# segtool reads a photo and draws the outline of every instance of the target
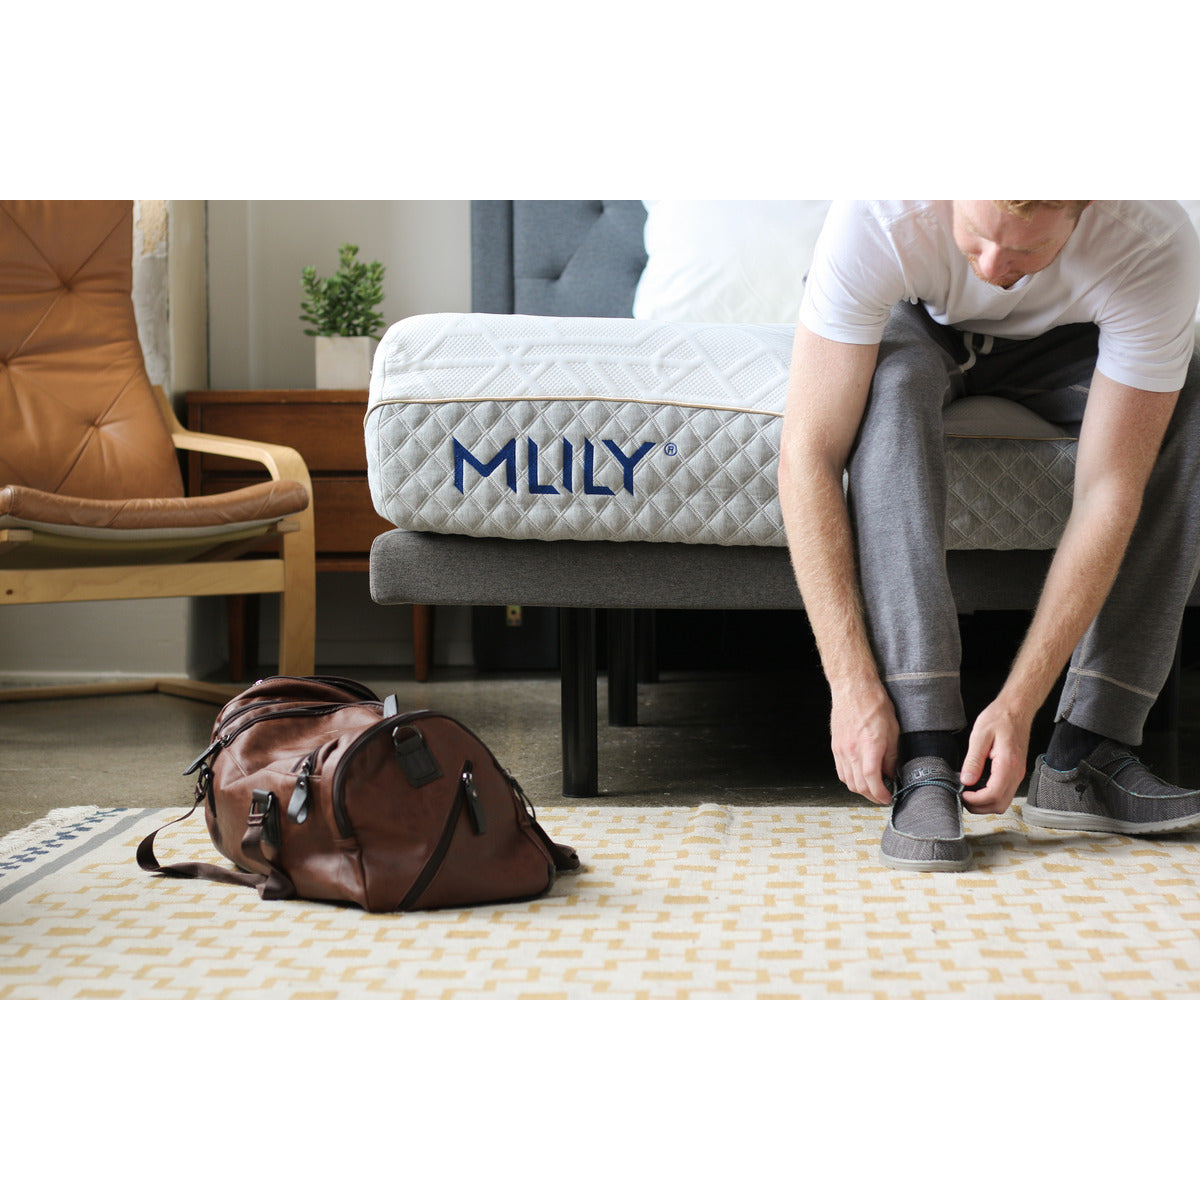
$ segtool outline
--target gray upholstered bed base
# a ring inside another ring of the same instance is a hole
[[[418,592],[423,602],[462,605],[510,604],[528,606],[610,609],[710,609],[785,610],[802,607],[786,549],[675,543],[576,541],[522,541],[391,530],[377,538],[372,555],[372,591],[379,603],[409,603]],[[948,556],[950,576],[960,611],[1021,609],[1033,606],[1048,560],[1044,551],[951,551]]]
[[[371,553],[371,596],[381,604],[521,605],[560,608],[564,796],[590,797],[598,793],[596,611],[608,610],[609,661],[608,716],[613,724],[636,724],[636,613],[661,609],[801,609],[786,549],[667,543],[543,542],[476,538],[392,530],[376,539]],[[490,201],[472,203],[473,310],[580,316],[631,316],[634,291],[646,261],[642,233],[646,212],[639,201]],[[952,551],[948,568],[960,612],[1031,609],[1036,601],[1049,559],[1046,551]],[[1175,728],[1178,671],[1158,707],[1157,724]]]

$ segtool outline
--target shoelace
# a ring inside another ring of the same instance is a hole
[[[1121,784],[1117,777],[1131,767],[1140,767],[1149,774],[1152,781],[1159,782],[1147,766],[1138,756],[1127,750],[1124,754],[1115,757],[1103,766],[1088,766],[1092,773],[1124,788],[1132,795],[1138,795],[1154,798],[1161,798],[1169,793],[1149,792],[1136,792],[1136,781],[1131,784]],[[1087,790],[1088,784],[1085,780],[1075,785],[1076,792],[1081,794]]]
[[[920,788],[928,786],[937,786],[951,791],[960,802],[964,788],[961,783],[937,776],[930,776],[916,779],[904,785],[893,793],[893,807],[912,792]]]
[[[1116,758],[1102,768],[1092,768],[1114,780],[1119,773],[1132,765],[1144,765],[1138,757],[1130,752]]]
[[[1117,756],[1102,766],[1095,766],[1088,764],[1089,769],[1093,774],[1116,783],[1119,774],[1131,766],[1144,766],[1140,759],[1129,750]],[[1085,778],[1075,783],[1074,789],[1077,793],[1082,794],[1087,791],[1089,785],[1085,772]]]

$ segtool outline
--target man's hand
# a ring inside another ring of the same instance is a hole
[[[892,703],[881,682],[833,688],[831,719],[831,743],[839,778],[850,790],[882,806],[891,803],[892,795],[883,777],[893,778],[896,774],[899,737],[899,727]]]
[[[974,791],[964,790],[962,797],[964,806],[974,814],[1001,813],[1007,811],[1026,772],[1028,750],[1032,720],[1014,710],[998,699],[986,708],[974,723],[960,777],[965,790],[978,784],[989,761],[991,767],[986,786]]]

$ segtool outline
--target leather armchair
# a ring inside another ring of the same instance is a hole
[[[189,432],[179,423],[163,390],[152,386],[145,368],[131,299],[133,207],[129,201],[0,201],[0,604],[277,592],[281,597],[279,660],[281,674],[310,674],[313,669],[315,626],[314,544],[309,473],[299,453],[285,447]],[[251,459],[265,467],[269,480],[225,494],[187,497],[178,461],[177,450]]]

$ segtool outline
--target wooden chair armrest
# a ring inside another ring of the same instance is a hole
[[[205,453],[258,462],[264,466],[273,479],[300,481],[312,495],[310,474],[300,453],[291,447],[214,434],[209,434],[190,431],[180,423],[163,389],[155,384],[154,389],[176,449]]]

